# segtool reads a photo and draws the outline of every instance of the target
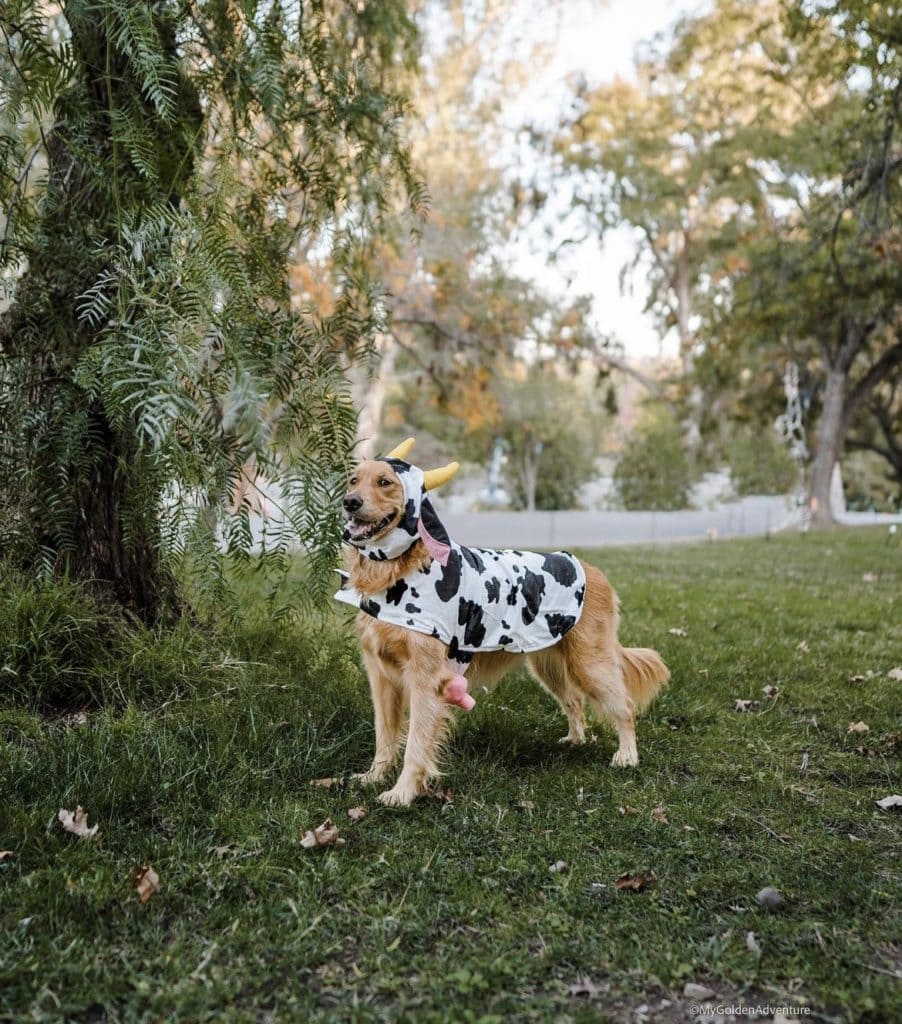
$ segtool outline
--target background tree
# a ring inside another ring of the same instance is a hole
[[[4,0],[1,6],[0,197],[4,213],[0,267],[11,303],[0,327],[0,470],[3,480],[0,547],[27,564],[74,575],[151,622],[179,604],[172,573],[177,561],[216,594],[218,546],[246,557],[253,543],[247,505],[229,516],[224,501],[243,471],[248,490],[261,478],[276,482],[285,513],[277,535],[265,538],[264,565],[284,566],[289,542],[300,538],[313,561],[310,579],[326,586],[337,540],[337,476],[356,428],[338,355],[365,349],[381,317],[368,270],[375,230],[399,183],[417,204],[420,194],[400,131],[405,104],[402,73],[414,63],[417,33],[402,0],[372,4],[158,0],[69,0],[56,6],[29,0]],[[288,267],[328,250],[340,281],[330,314],[321,318],[291,303]]]

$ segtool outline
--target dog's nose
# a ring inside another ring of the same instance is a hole
[[[363,503],[362,499],[355,494],[345,496],[343,503],[344,509],[349,513],[353,513],[359,510]]]

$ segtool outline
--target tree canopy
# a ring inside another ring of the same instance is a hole
[[[370,256],[385,212],[401,192],[416,211],[424,199],[403,132],[408,74],[417,57],[417,29],[402,0],[353,5],[340,2],[75,0],[50,5],[34,0],[5,0],[0,7],[0,199],[4,212],[0,267],[9,305],[0,328],[0,471],[3,481],[0,547],[26,563],[85,578],[150,621],[179,604],[171,572],[194,573],[200,594],[221,598],[221,552],[246,560],[253,545],[248,507],[258,486],[284,509],[277,535],[265,536],[263,564],[283,569],[291,542],[302,541],[313,563],[309,579],[326,588],[338,538],[336,489],[357,426],[341,360],[368,347],[384,316]],[[292,301],[290,267],[328,252],[335,298],[328,314]]]

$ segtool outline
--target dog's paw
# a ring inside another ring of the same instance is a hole
[[[410,787],[396,785],[392,789],[384,791],[378,795],[377,799],[384,805],[392,807],[405,807],[410,805],[421,793],[417,789]]]
[[[372,768],[365,772],[352,774],[351,779],[356,782],[363,785],[372,785],[382,781],[388,771],[383,770],[374,770]]]
[[[617,750],[613,756],[610,764],[615,767],[634,767],[638,765],[639,761],[638,754],[633,751],[629,751]]]
[[[574,735],[567,734],[559,739],[558,743],[562,745],[580,746],[585,744],[586,740],[585,736]]]

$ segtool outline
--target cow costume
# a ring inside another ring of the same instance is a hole
[[[566,552],[543,553],[463,547],[450,539],[426,493],[423,471],[402,459],[389,456],[382,458],[394,470],[404,490],[405,506],[401,520],[387,535],[372,543],[355,539],[347,528],[342,539],[365,557],[379,561],[397,558],[422,539],[432,559],[426,568],[415,568],[384,591],[365,595],[347,584],[347,573],[342,573],[344,584],[334,597],[382,621],[436,637],[448,646],[448,656],[460,674],[477,651],[535,652],[556,644],[579,620],[585,596],[585,573],[578,559]],[[473,699],[465,696],[466,681],[457,676],[448,701],[469,709]]]

